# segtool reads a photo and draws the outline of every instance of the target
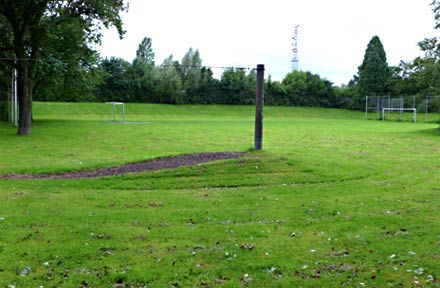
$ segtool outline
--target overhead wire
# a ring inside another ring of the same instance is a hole
[[[228,69],[245,70],[249,71],[257,69],[255,68],[240,66],[226,66],[204,65],[184,65],[179,63],[177,64],[165,64],[155,65],[155,67],[176,67],[193,68],[197,68],[204,69],[202,68],[211,69],[221,69],[225,70]],[[70,60],[72,61],[65,60],[53,59],[42,58],[38,59],[26,58],[0,57],[0,61],[11,61],[15,62],[20,61],[27,61],[48,62],[54,62],[75,63],[79,61]]]

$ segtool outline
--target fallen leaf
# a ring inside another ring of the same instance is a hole
[[[248,275],[250,274],[244,274],[243,277],[240,278],[241,281],[245,284],[251,283],[251,282],[255,280],[253,278]]]
[[[244,250],[254,250],[257,248],[252,244],[248,244],[245,243],[241,244],[240,248]]]

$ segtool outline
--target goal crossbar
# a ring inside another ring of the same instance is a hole
[[[116,106],[122,106],[122,123],[125,123],[125,104],[122,102],[106,102],[106,104],[111,105],[112,105],[112,107],[113,121],[116,122]]]
[[[385,118],[385,111],[397,111],[403,113],[401,112],[408,111],[413,112],[413,122],[416,123],[417,111],[417,109],[415,108],[383,108],[382,111],[382,119],[384,122]]]

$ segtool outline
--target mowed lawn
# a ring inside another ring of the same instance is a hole
[[[109,122],[110,106],[98,103],[38,103],[34,105],[34,123],[31,137],[15,136],[16,128],[0,122],[0,175],[48,173],[103,167],[166,156],[203,152],[236,151],[246,153],[244,157],[169,170],[81,180],[22,180],[0,179],[0,287],[343,287],[440,287],[440,135],[438,124],[365,120],[360,112],[329,109],[282,107],[265,107],[263,152],[253,152],[254,106],[186,106],[126,104],[126,124]]]

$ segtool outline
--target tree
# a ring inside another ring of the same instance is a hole
[[[426,38],[418,43],[419,47],[424,54],[424,56],[415,58],[414,60],[407,62],[401,61],[397,67],[392,67],[393,75],[391,78],[394,90],[394,94],[401,95],[418,95],[422,96],[431,95],[438,95],[440,92],[440,44],[438,36],[433,38]],[[440,1],[433,1],[431,5],[433,5],[433,10],[435,14],[436,23],[435,28],[440,29]],[[424,110],[424,103],[418,103]]]
[[[195,92],[197,97],[196,101],[201,104],[209,104],[216,103],[216,99],[218,98],[219,87],[219,81],[213,77],[213,73],[211,69],[206,67],[201,67],[201,77],[199,85],[198,91]]]
[[[51,35],[47,32],[65,21],[75,19],[78,26],[85,34],[81,39],[81,43],[99,43],[101,38],[100,30],[102,26],[107,27],[114,26],[118,29],[119,35],[123,36],[122,23],[119,13],[126,9],[122,0],[72,0],[68,1],[50,0],[1,0],[0,5],[0,21],[3,33],[0,50],[11,51],[17,60],[15,66],[18,73],[18,78],[19,120],[18,135],[26,135],[31,133],[32,107],[32,94],[35,82],[38,65],[45,48],[45,41],[50,36],[56,37],[56,34]]]
[[[155,102],[162,103],[168,103],[179,104],[183,103],[183,87],[181,77],[178,71],[180,66],[178,62],[173,60],[173,56],[171,55],[165,59],[161,66],[159,66],[158,71],[158,86],[156,91],[157,95]]]
[[[387,63],[386,54],[383,46],[378,36],[374,36],[370,41],[367,47],[362,64],[358,67],[358,79],[359,91],[362,96],[371,96],[387,94],[387,82],[391,76],[391,71]]]
[[[182,79],[184,87],[185,93],[185,103],[193,103],[197,102],[196,98],[198,98],[196,94],[199,89],[199,87],[202,75],[201,76],[202,60],[200,54],[198,50],[194,51],[191,47],[188,52],[184,56],[182,60],[181,67]]]
[[[297,71],[293,71],[284,78],[281,83],[286,94],[286,98],[283,102],[289,105],[308,106],[313,106],[330,107],[334,104],[333,98],[334,94],[332,88],[332,83],[324,79],[321,79],[319,75],[313,74],[311,72]]]
[[[255,99],[255,80],[256,75],[253,70],[249,75],[246,75],[246,71],[244,69],[236,68],[227,68],[223,73],[220,80],[221,98],[219,101],[220,104],[236,104],[245,105],[252,104]]]
[[[100,82],[102,78],[98,68],[99,55],[97,51],[91,50],[84,39],[87,35],[82,28],[81,20],[77,18],[64,18],[63,21],[59,21],[58,25],[45,25],[46,29],[46,36],[41,45],[45,48],[41,51],[40,61],[38,66],[32,93],[33,99],[47,101],[91,101],[94,97],[93,93],[95,88]],[[50,19],[43,19],[44,22]]]
[[[410,63],[405,63],[406,65],[401,64],[400,66],[402,70],[409,77],[407,77],[414,85],[419,94],[428,95],[438,95],[440,92],[440,46],[439,37],[433,38],[426,38],[418,43],[420,48],[424,53],[424,57],[418,57]],[[435,28],[440,28],[440,10],[440,1],[434,1],[432,5],[436,5],[434,10],[437,23]]]
[[[140,44],[139,44],[138,48],[136,52],[136,57],[133,64],[134,66],[140,63],[146,64],[154,66],[155,62],[154,60],[155,54],[152,48],[152,39],[148,37],[144,37]]]
[[[278,81],[273,81],[271,76],[270,74],[265,84],[265,103],[269,105],[289,105],[289,103],[286,96],[287,94],[285,90],[284,91],[284,86]]]
[[[130,73],[131,65],[130,63],[120,58],[111,57],[110,59],[105,59],[101,61],[100,68],[104,75],[102,83],[98,85],[96,93],[97,95],[97,99],[101,101],[118,101],[127,102],[132,101],[131,89],[132,83],[132,78],[129,77]]]
[[[10,107],[8,100],[9,92],[11,88],[11,71],[8,66],[4,63],[0,61],[0,121],[8,121],[9,117],[10,117],[9,112],[9,105]]]
[[[141,43],[140,43],[136,52],[136,57],[133,62],[132,69],[133,90],[132,92],[133,96],[133,100],[139,102],[152,102],[155,93],[154,88],[155,74],[154,53],[152,47],[152,39],[145,36]]]

